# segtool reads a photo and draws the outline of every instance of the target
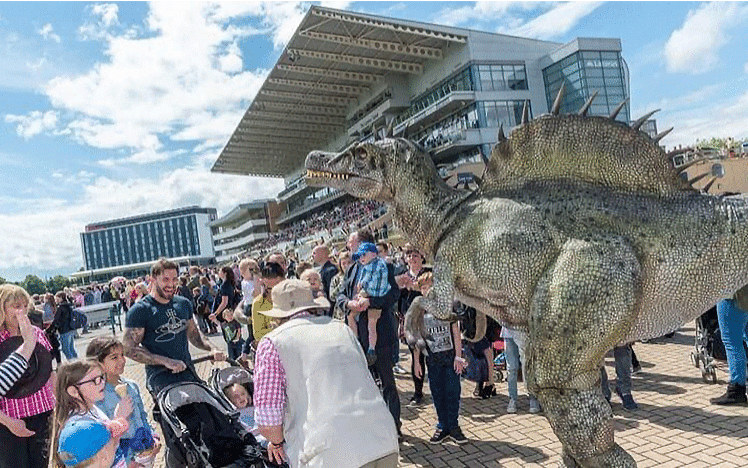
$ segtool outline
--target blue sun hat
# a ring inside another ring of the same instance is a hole
[[[59,438],[58,453],[61,459],[66,466],[75,466],[88,460],[98,453],[111,439],[111,434],[106,425],[99,421],[84,419],[69,421],[60,432]]]
[[[376,245],[369,242],[365,242],[360,244],[358,249],[352,256],[352,260],[355,262],[359,260],[363,255],[370,252],[374,253],[378,253]]]

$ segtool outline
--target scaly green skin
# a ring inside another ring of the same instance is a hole
[[[497,319],[499,323],[528,333],[527,383],[542,403],[547,418],[563,446],[562,467],[635,467],[634,459],[613,441],[612,413],[599,388],[599,369],[605,353],[615,345],[660,336],[681,326],[748,282],[748,211],[742,198],[718,198],[691,191],[660,161],[667,159],[659,148],[625,126],[578,116],[544,116],[514,131],[495,147],[482,187],[475,193],[452,189],[439,178],[430,156],[412,142],[399,138],[357,144],[340,154],[311,152],[306,161],[308,184],[335,187],[356,196],[390,203],[395,220],[410,241],[434,258],[434,288],[419,304],[441,319],[452,319],[452,303],[455,298]],[[585,139],[608,132],[614,141],[599,152]],[[574,150],[585,160],[595,156],[601,160],[589,165],[575,161]],[[643,171],[627,179],[627,172],[638,167]],[[535,160],[539,154],[552,156],[544,162]],[[624,150],[616,150],[615,141],[620,141]]]

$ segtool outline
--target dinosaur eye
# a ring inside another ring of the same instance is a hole
[[[362,147],[358,147],[354,149],[354,156],[357,158],[363,159],[367,157],[367,151]]]

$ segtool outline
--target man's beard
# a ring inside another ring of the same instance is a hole
[[[154,284],[156,292],[161,298],[169,300],[173,299],[175,293],[174,291],[167,295],[163,289],[156,283],[157,284]]]

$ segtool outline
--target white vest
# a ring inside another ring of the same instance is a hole
[[[278,327],[267,335],[278,351],[286,376],[287,383],[284,422],[285,449],[292,468],[358,468],[372,461],[398,451],[398,441],[394,421],[367,368],[362,348],[348,326],[338,320],[323,316],[293,319]]]

